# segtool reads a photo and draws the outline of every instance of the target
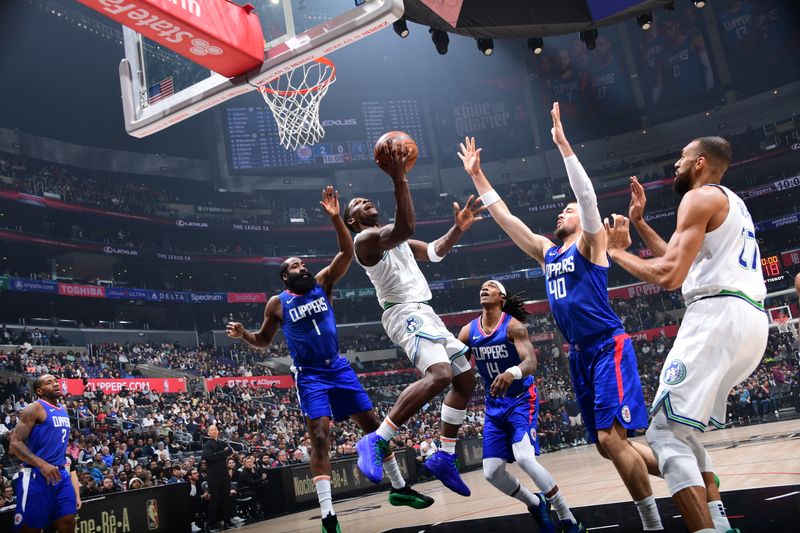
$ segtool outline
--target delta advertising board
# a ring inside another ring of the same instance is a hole
[[[82,396],[86,391],[101,391],[105,394],[118,394],[124,390],[131,392],[181,393],[187,391],[185,378],[146,378],[124,379],[99,379],[89,379],[86,383],[81,379],[60,379],[59,384],[62,395]]]

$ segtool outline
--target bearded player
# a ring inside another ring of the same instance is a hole
[[[234,322],[227,325],[227,334],[233,338],[240,338],[256,348],[264,348],[271,344],[280,326],[292,356],[298,395],[312,441],[310,464],[321,510],[323,533],[341,532],[332,504],[330,451],[330,418],[339,421],[351,418],[366,434],[375,431],[379,425],[368,396],[362,387],[348,360],[339,354],[337,329],[331,303],[331,289],[346,273],[353,256],[353,240],[339,215],[338,193],[329,186],[323,192],[322,207],[329,216],[336,232],[339,250],[330,265],[314,276],[300,258],[288,257],[280,266],[279,273],[287,288],[281,294],[271,297],[266,305],[264,322],[258,332],[249,332],[239,323]],[[393,505],[404,505],[420,509],[428,507],[433,503],[433,499],[416,492],[404,481],[394,454],[390,452],[384,459],[384,467],[392,485],[388,501]]]

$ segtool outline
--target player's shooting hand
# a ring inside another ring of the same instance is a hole
[[[331,186],[328,186],[322,190],[322,199],[320,204],[325,212],[331,217],[339,215],[340,211],[338,196],[338,191]]]
[[[237,322],[229,322],[226,326],[226,333],[229,337],[234,338],[241,338],[244,332],[244,328],[242,324]]]
[[[503,372],[496,377],[490,387],[490,394],[495,397],[504,397],[509,387],[515,379],[512,374],[508,372]]]
[[[49,485],[54,485],[61,481],[61,474],[59,468],[50,464],[46,464],[38,469],[45,478]]]
[[[466,172],[471,176],[480,172],[481,170],[480,158],[481,148],[476,148],[475,137],[466,137],[464,143],[460,143],[459,147],[460,149],[457,155],[462,161]]]
[[[604,224],[607,237],[607,248],[609,251],[614,250],[626,250],[632,243],[629,230],[629,219],[621,215],[612,214],[612,223],[610,225],[608,217],[604,219]]]
[[[647,199],[645,191],[643,187],[636,176],[630,176],[630,182],[631,196],[629,208],[629,219],[635,223],[642,221]]]
[[[551,112],[551,116],[553,124],[551,132],[554,143],[560,148],[565,147],[569,147],[569,144],[566,138],[560,116],[560,108],[558,102],[554,102]]]
[[[383,164],[379,158],[376,162],[381,169],[385,172],[395,181],[401,180],[407,177],[407,167],[409,152],[408,148],[402,143],[385,143],[382,148],[384,152]]]
[[[453,203],[455,222],[459,229],[463,232],[468,230],[474,222],[484,219],[480,214],[487,209],[485,206],[480,205],[482,201],[479,196],[476,200],[474,195],[470,195],[470,196],[462,210],[457,202]]]

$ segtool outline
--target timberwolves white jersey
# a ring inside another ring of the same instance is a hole
[[[763,303],[766,293],[766,289],[761,267],[761,260],[753,222],[744,202],[735,194],[724,186],[714,184],[728,196],[729,206],[727,217],[718,228],[705,234],[703,245],[694,261],[682,286],[682,293],[687,305],[698,298],[717,294],[723,291],[737,291],[756,301]]]
[[[386,252],[378,263],[372,266],[366,266],[360,263],[356,252],[355,259],[365,270],[376,290],[376,294],[380,305],[384,308],[389,304],[426,302],[433,298],[426,280],[418,265],[408,242],[407,241]],[[357,234],[354,240],[354,246],[357,241],[361,234]]]

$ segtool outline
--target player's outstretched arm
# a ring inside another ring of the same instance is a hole
[[[464,143],[460,144],[460,150],[458,154],[464,165],[464,169],[471,178],[478,192],[483,203],[493,218],[520,249],[540,263],[544,262],[545,252],[554,245],[550,240],[543,236],[534,233],[517,217],[512,214],[506,205],[495,191],[482,171],[480,163],[480,148],[476,148],[475,139],[467,137]]]
[[[668,290],[678,289],[685,280],[692,263],[701,249],[709,222],[715,214],[725,209],[728,200],[710,186],[689,191],[684,197],[678,209],[676,230],[673,234],[662,257],[646,260],[625,251],[631,242],[629,231],[629,220],[624,216],[612,215],[612,224],[606,218],[605,223],[608,240],[609,254],[614,261],[627,271],[640,280],[656,284]]]
[[[646,194],[644,188],[635,175],[630,177],[631,198],[629,206],[629,218],[639,234],[652,253],[654,257],[659,257],[663,256],[668,244],[647,223],[644,219],[644,211],[646,204]]]
[[[279,296],[276,295],[271,297],[265,307],[264,320],[260,330],[254,333],[246,330],[242,324],[237,322],[231,322],[226,325],[226,334],[232,338],[240,338],[250,345],[256,348],[265,348],[272,343],[279,327],[282,322],[282,308]]]
[[[340,207],[338,197],[338,191],[334,190],[332,185],[323,190],[321,204],[324,210],[329,216],[336,233],[339,250],[329,266],[321,270],[316,277],[318,283],[322,286],[330,299],[332,287],[345,275],[352,261],[354,249],[352,236],[340,216]]]
[[[509,322],[507,330],[509,338],[512,340],[521,360],[520,365],[510,368],[496,377],[490,388],[490,393],[494,396],[504,396],[507,390],[515,379],[524,379],[526,376],[533,375],[536,370],[538,361],[532,344],[529,337],[527,329],[523,323],[513,317]]]
[[[19,421],[11,434],[9,450],[11,454],[15,455],[19,460],[24,462],[39,469],[42,474],[50,484],[57,484],[60,480],[60,473],[58,467],[48,463],[33,453],[27,446],[25,442],[29,437],[35,425],[46,420],[46,414],[41,404],[36,401],[23,409],[19,415]]]
[[[381,251],[391,250],[407,240],[415,233],[415,214],[407,177],[408,148],[404,144],[388,145],[383,146],[389,156],[387,164],[383,165],[378,161],[378,166],[391,177],[394,184],[394,191],[396,203],[395,223],[381,227],[378,233],[378,245]]]
[[[566,138],[561,120],[559,102],[554,102],[551,112],[553,126],[551,130],[553,140],[562,155],[567,172],[570,186],[577,200],[579,217],[583,231],[577,245],[582,254],[595,263],[605,263],[606,241],[606,236],[597,203],[597,198],[592,183]]]
[[[463,209],[455,202],[453,203],[454,219],[454,224],[446,234],[431,243],[415,240],[408,241],[414,255],[417,260],[436,262],[440,262],[472,225],[483,218],[480,214],[487,209],[481,205],[480,198],[476,199],[471,194]]]

